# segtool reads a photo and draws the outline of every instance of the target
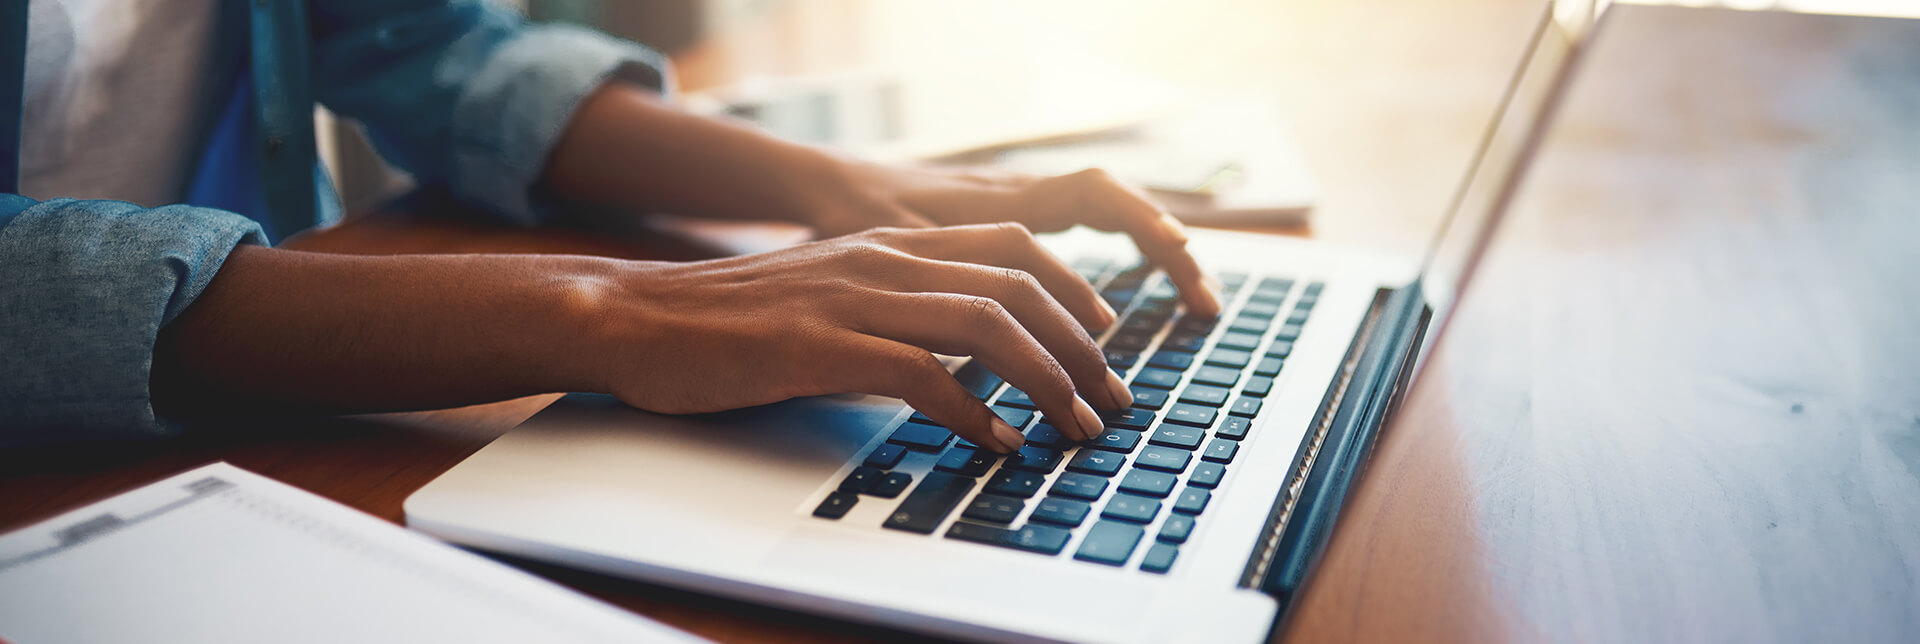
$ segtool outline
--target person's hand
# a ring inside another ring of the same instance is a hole
[[[1012,221],[1043,233],[1064,230],[1076,224],[1129,234],[1147,260],[1162,268],[1181,293],[1188,310],[1199,315],[1214,315],[1221,309],[1217,290],[1186,248],[1188,239],[1183,226],[1139,190],[1123,183],[1098,168],[1055,177],[1039,177],[981,169],[919,168],[875,165],[837,159],[828,164],[827,179],[818,181],[800,198],[805,220],[824,236],[848,234],[879,226],[914,228]]]
[[[883,228],[768,253],[692,263],[605,262],[597,274],[568,282],[591,323],[576,349],[596,370],[599,388],[636,407],[664,413],[708,412],[769,403],[802,396],[855,392],[897,396],[935,421],[982,446],[1004,452],[1017,450],[1025,439],[961,386],[933,354],[970,355],[1032,398],[1053,425],[1069,438],[1086,440],[1100,432],[1103,424],[1090,404],[1108,409],[1125,409],[1133,399],[1083,327],[1107,328],[1116,316],[1087,282],[1039,246],[1026,228],[1014,223],[918,229]]]

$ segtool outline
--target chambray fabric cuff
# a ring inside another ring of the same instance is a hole
[[[484,206],[519,224],[534,225],[550,217],[557,204],[539,193],[538,183],[548,156],[582,99],[607,80],[620,79],[666,95],[672,86],[669,63],[661,54],[639,45],[585,29],[563,25],[532,25],[499,47],[471,79],[456,104],[453,117],[455,175],[452,189],[461,198]]]
[[[149,377],[157,332],[199,297],[232,250],[239,244],[267,244],[257,223],[226,211],[188,206],[172,206],[150,209],[126,202],[62,199],[35,203],[24,197],[0,194],[0,212],[17,212],[0,223],[0,286],[0,422],[0,446],[60,441],[158,438],[176,434],[179,427],[156,417],[150,402]]]

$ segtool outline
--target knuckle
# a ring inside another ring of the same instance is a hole
[[[1013,268],[996,268],[992,269],[1003,293],[1013,297],[1031,298],[1044,292],[1044,288],[1036,277],[1027,271]]]
[[[1001,222],[992,225],[995,232],[1011,241],[1023,243],[1033,243],[1037,241],[1031,229],[1021,222]]]
[[[963,311],[962,319],[968,321],[975,329],[996,329],[1002,326],[1008,315],[1007,311],[1001,303],[991,298],[974,296],[966,296],[961,301],[960,305]]]

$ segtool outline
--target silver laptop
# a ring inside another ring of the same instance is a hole
[[[1215,319],[1186,316],[1162,275],[1140,263],[1126,238],[1076,229],[1044,241],[1098,288],[1123,318],[1098,340],[1135,393],[1135,408],[1108,416],[1106,432],[1082,445],[1063,438],[1020,392],[972,363],[956,364],[955,376],[1029,438],[1019,454],[1003,458],[981,451],[892,398],[825,396],[718,414],[672,417],[635,410],[604,396],[569,395],[409,497],[404,509],[411,528],[467,547],[921,633],[962,639],[1125,642],[1264,640],[1273,632],[1320,552],[1381,427],[1403,394],[1509,202],[1596,18],[1591,7],[1547,9],[1454,202],[1424,262],[1269,236],[1194,231],[1190,247],[1225,286],[1226,311]]]

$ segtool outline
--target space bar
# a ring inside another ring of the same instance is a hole
[[[883,523],[884,527],[926,534],[931,534],[959,504],[963,500],[974,484],[973,479],[941,472],[934,472],[926,475],[921,482]]]

